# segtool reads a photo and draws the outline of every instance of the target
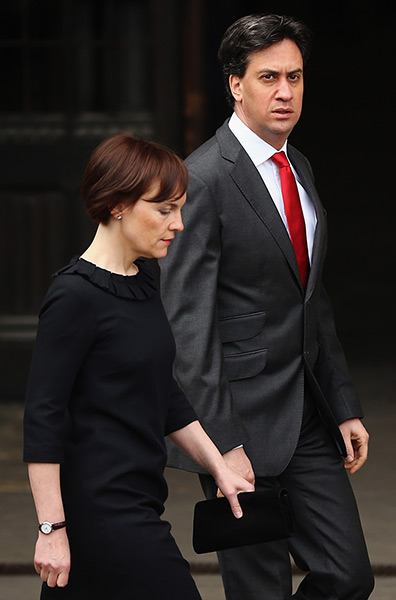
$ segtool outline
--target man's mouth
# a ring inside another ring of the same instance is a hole
[[[277,108],[272,111],[278,114],[290,114],[294,111],[292,109],[287,107],[285,108],[281,107],[283,108]]]

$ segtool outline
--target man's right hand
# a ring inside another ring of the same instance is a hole
[[[250,460],[246,454],[244,448],[240,447],[226,452],[223,456],[228,466],[232,469],[242,477],[254,485],[255,483],[255,476]]]

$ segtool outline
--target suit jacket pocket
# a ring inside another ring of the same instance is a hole
[[[263,328],[266,317],[266,311],[261,311],[259,312],[223,318],[219,320],[220,337],[223,343],[250,339],[259,334]]]
[[[224,358],[226,371],[229,381],[239,380],[254,377],[263,371],[266,365],[268,349],[261,349],[256,351],[246,352],[239,354],[225,355]]]

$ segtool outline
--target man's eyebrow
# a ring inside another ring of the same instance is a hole
[[[260,69],[257,73],[258,75],[263,74],[270,74],[277,75],[281,72],[279,71],[274,69],[266,68],[262,68],[264,69]],[[303,69],[301,68],[297,68],[288,72],[288,75],[294,74],[298,74],[303,72]]]
[[[278,74],[279,72],[279,71],[272,69],[268,68],[264,68],[257,71],[257,74]]]

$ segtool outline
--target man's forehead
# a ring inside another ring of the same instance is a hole
[[[284,63],[284,61],[291,61],[297,63],[293,68],[302,68],[303,60],[300,50],[295,42],[289,39],[286,39],[281,41],[259,49],[255,50],[249,54],[247,64],[261,62],[265,61],[271,63],[278,61],[280,63]]]

